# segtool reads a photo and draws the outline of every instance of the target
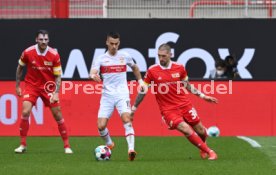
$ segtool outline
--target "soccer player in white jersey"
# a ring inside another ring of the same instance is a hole
[[[135,143],[134,130],[132,124],[132,119],[130,115],[131,109],[130,103],[129,92],[126,75],[127,65],[131,68],[133,72],[139,83],[143,86],[143,81],[138,66],[134,62],[132,57],[128,53],[124,52],[118,50],[120,43],[120,37],[119,33],[114,32],[110,32],[107,36],[106,44],[108,49],[106,53],[96,58],[93,62],[90,74],[91,79],[97,82],[101,82],[101,77],[100,79],[99,73],[101,73],[103,80],[103,89],[100,103],[100,107],[98,113],[98,119],[97,123],[100,136],[102,137],[108,147],[112,149],[115,145],[110,136],[107,126],[109,120],[113,112],[115,106],[119,113],[125,129],[125,136],[127,141],[128,147],[128,157],[130,161],[134,160],[137,154],[134,149],[134,141]]]

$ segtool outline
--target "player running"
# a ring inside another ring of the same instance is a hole
[[[134,62],[132,57],[128,53],[124,52],[118,50],[120,43],[120,37],[119,33],[111,32],[107,35],[106,45],[108,49],[106,53],[96,58],[93,62],[91,71],[90,76],[91,79],[97,82],[101,82],[101,77],[100,79],[99,73],[101,73],[103,80],[103,90],[100,103],[100,107],[98,113],[98,122],[97,120],[98,130],[100,135],[105,142],[106,145],[111,149],[115,146],[110,136],[109,131],[107,127],[108,122],[113,112],[115,106],[118,111],[124,126],[125,130],[125,136],[127,141],[128,147],[128,152],[129,160],[132,161],[135,159],[137,153],[136,153],[134,148],[135,142],[134,131],[132,123],[130,114],[131,110],[128,85],[126,77],[127,65],[131,68],[133,72],[139,83],[143,82],[138,66]]]
[[[156,64],[150,67],[147,72],[145,76],[144,81],[147,85],[152,85],[156,94],[156,99],[160,109],[162,115],[166,123],[170,129],[175,129],[184,134],[190,142],[200,149],[200,154],[201,158],[205,159],[208,157],[209,160],[213,160],[217,159],[217,154],[211,149],[207,146],[206,141],[207,135],[205,127],[203,126],[197,113],[190,100],[185,93],[184,88],[208,102],[215,103],[219,102],[216,98],[209,96],[205,95],[199,91],[189,83],[187,73],[183,65],[171,61],[171,47],[167,44],[162,44],[158,50],[158,55],[160,64]],[[132,108],[132,116],[143,99],[146,93],[140,92],[137,97],[134,105]]]

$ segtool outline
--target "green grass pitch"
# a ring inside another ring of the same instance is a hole
[[[170,175],[265,175],[274,175],[276,171],[276,137],[253,137],[263,146],[260,148],[253,148],[246,142],[235,137],[228,137],[208,138],[208,145],[218,152],[219,159],[215,161],[201,160],[198,150],[183,137],[136,137],[136,150],[138,153],[137,158],[134,162],[129,162],[127,156],[127,145],[124,137],[112,137],[117,146],[112,151],[112,156],[110,161],[96,161],[93,152],[95,148],[103,143],[99,137],[71,137],[71,144],[74,151],[74,155],[64,155],[61,138],[57,137],[28,137],[28,149],[26,154],[16,154],[12,151],[18,146],[19,137],[0,137],[0,175]]]

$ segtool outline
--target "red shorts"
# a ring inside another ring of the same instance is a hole
[[[168,126],[169,129],[176,129],[179,124],[184,121],[190,125],[193,126],[199,123],[200,121],[200,119],[198,115],[197,114],[196,109],[191,106],[187,106],[185,107],[172,110],[164,111],[162,112],[163,118]]]
[[[35,88],[31,86],[26,86],[24,91],[23,94],[23,101],[28,101],[32,103],[35,107],[36,102],[39,96],[41,98],[45,105],[45,106],[50,107],[50,108],[59,106],[59,104],[58,102],[52,103],[50,103],[50,99],[52,95],[52,93],[48,93],[43,89],[41,89]]]

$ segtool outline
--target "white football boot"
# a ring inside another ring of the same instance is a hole
[[[22,145],[21,145],[13,151],[15,151],[15,153],[22,153],[26,152],[27,148],[26,146]]]
[[[73,152],[71,148],[68,147],[64,149],[66,155],[67,154],[73,154]]]

